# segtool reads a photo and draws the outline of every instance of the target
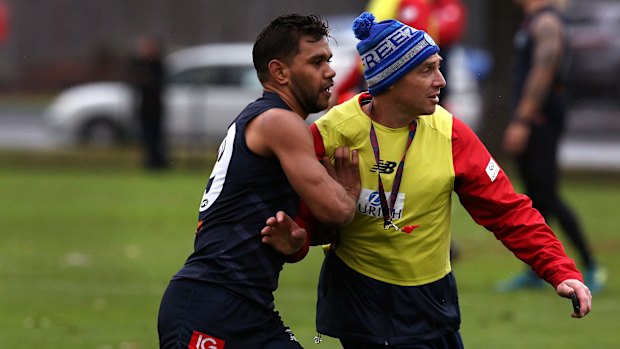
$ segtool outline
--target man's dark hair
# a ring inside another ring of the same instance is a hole
[[[253,63],[259,79],[262,83],[268,79],[268,63],[273,59],[277,59],[288,64],[299,51],[299,42],[302,36],[310,36],[315,42],[329,36],[329,28],[326,21],[316,15],[287,14],[277,17],[266,27],[262,31],[258,36],[253,47]]]

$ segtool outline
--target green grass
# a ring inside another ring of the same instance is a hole
[[[198,202],[210,171],[206,166],[189,166],[162,173],[148,173],[125,162],[118,166],[108,157],[98,159],[96,155],[67,159],[31,157],[34,161],[0,156],[0,348],[43,348],[144,349],[157,347],[156,319],[160,297],[170,277],[181,266],[192,247]],[[467,348],[615,348],[620,342],[620,333],[617,329],[620,283],[616,273],[620,266],[620,226],[617,222],[620,186],[611,181],[579,177],[565,182],[563,188],[568,200],[580,214],[601,263],[608,268],[610,279],[607,290],[595,297],[593,311],[586,319],[570,319],[570,301],[558,298],[549,286],[546,290],[499,294],[493,291],[494,283],[522,270],[521,264],[489,233],[474,224],[459,206],[455,203],[454,233],[461,249],[461,257],[454,266],[459,286],[463,322],[462,333]],[[299,263],[285,266],[276,296],[276,306],[305,348],[313,348],[315,292],[322,252],[314,248],[308,257]],[[318,348],[339,348],[336,340],[326,338]]]

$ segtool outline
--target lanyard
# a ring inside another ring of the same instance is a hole
[[[389,206],[388,204],[380,173],[380,154],[378,141],[374,125],[371,118],[370,139],[373,150],[378,171],[378,189],[381,207],[384,220],[384,229],[387,229],[391,227],[398,231],[402,230],[393,222],[391,215],[391,209],[394,209],[395,204],[402,177],[405,160],[407,152],[414,138],[416,132],[417,120],[412,121],[409,125],[409,131],[407,144],[402,158],[398,166],[393,183]],[[402,231],[409,233],[417,226],[405,226]],[[372,115],[372,104],[371,107],[370,105]]]

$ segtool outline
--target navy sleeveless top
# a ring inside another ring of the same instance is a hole
[[[271,309],[273,308],[273,292],[277,288],[279,273],[283,266],[285,256],[274,251],[271,246],[262,244],[260,231],[264,227],[266,219],[281,210],[292,216],[296,215],[299,202],[299,197],[290,185],[277,157],[262,157],[252,152],[246,144],[245,131],[247,124],[255,117],[272,108],[290,109],[276,93],[264,92],[262,97],[247,106],[232,123],[219,149],[218,156],[199,207],[199,228],[196,233],[194,250],[180,271],[172,279],[189,279],[207,282]]]
[[[513,81],[514,101],[515,105],[522,96],[527,75],[532,68],[533,46],[533,40],[531,32],[531,25],[535,18],[544,13],[551,13],[555,15],[564,23],[564,18],[558,10],[552,7],[543,7],[523,20],[515,36],[514,42],[515,54],[515,59],[513,63]],[[566,111],[566,94],[564,90],[570,53],[568,47],[566,36],[563,41],[564,47],[563,57],[558,70],[555,74],[553,83],[549,94],[543,103],[541,111],[547,122],[553,124],[562,128],[564,124],[564,118]]]

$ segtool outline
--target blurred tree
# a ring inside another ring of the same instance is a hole
[[[485,3],[489,14],[487,32],[490,52],[494,60],[494,68],[487,83],[485,99],[485,110],[481,129],[478,134],[494,156],[503,157],[501,146],[501,141],[508,117],[512,113],[511,104],[511,93],[509,81],[511,81],[511,58],[513,43],[513,37],[521,20],[522,15],[511,1],[496,1],[490,0]]]

